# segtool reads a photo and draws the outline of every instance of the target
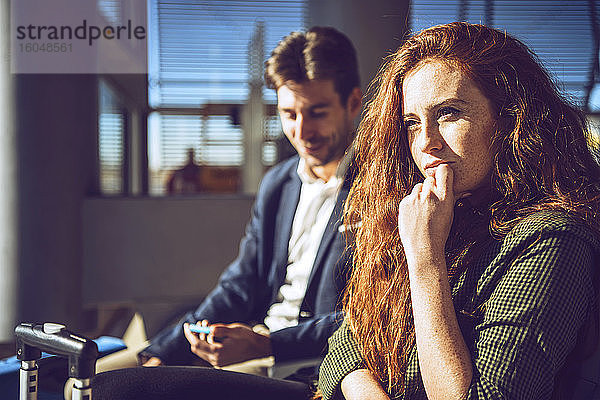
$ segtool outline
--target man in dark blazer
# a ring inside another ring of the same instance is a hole
[[[350,271],[351,255],[347,250],[341,219],[343,206],[353,179],[351,148],[355,120],[361,108],[361,93],[355,50],[347,37],[332,28],[315,27],[304,33],[294,32],[281,41],[266,63],[265,79],[268,86],[277,91],[278,105],[283,131],[299,154],[275,166],[264,176],[236,259],[223,273],[217,286],[195,311],[188,313],[181,322],[159,333],[144,351],[145,365],[191,365],[202,359],[215,367],[219,367],[272,356],[276,362],[318,357],[325,351],[328,337],[333,333],[341,319],[339,313],[340,298]],[[188,324],[197,322],[210,328],[210,334],[198,334],[191,331]],[[263,322],[269,328],[261,330],[252,327]]]

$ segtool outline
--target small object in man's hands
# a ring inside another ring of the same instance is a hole
[[[210,328],[208,327],[203,326],[195,324],[189,324],[189,328],[191,332],[200,334],[201,333],[206,334],[210,334]]]

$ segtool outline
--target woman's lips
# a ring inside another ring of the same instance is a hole
[[[448,165],[452,163],[453,162],[439,160],[428,164],[424,168],[427,175],[430,176],[434,176],[437,167],[444,164]]]

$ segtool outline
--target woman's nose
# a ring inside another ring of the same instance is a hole
[[[419,148],[422,152],[426,153],[430,153],[441,150],[443,146],[443,140],[440,133],[439,129],[439,125],[435,122],[424,122],[421,127],[421,130],[419,134]]]

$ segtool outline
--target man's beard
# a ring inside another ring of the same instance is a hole
[[[343,128],[337,131],[334,135],[330,136],[331,139],[327,154],[321,160],[313,156],[309,156],[308,164],[312,167],[317,167],[326,165],[334,161],[338,161],[342,159],[346,150],[350,144],[352,135],[351,134],[350,126],[346,123]]]

